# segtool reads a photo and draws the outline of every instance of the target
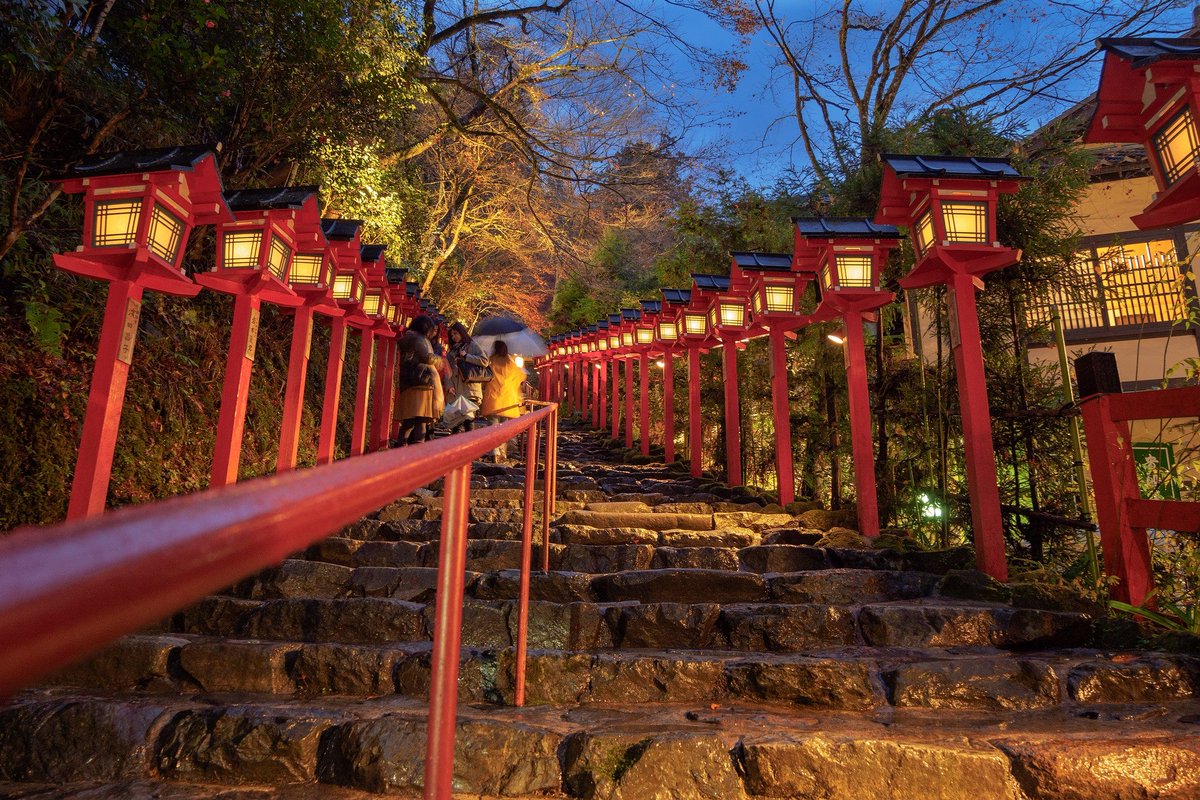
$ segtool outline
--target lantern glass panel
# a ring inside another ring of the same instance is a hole
[[[276,236],[272,236],[270,242],[270,248],[268,256],[268,266],[271,273],[280,280],[284,280],[291,257],[291,250],[283,240]]]
[[[654,332],[652,328],[639,328],[637,331],[637,340],[638,344],[652,344],[654,337]]]
[[[822,261],[820,273],[822,287],[826,289],[832,288],[832,274],[829,259],[826,258]]]
[[[322,274],[323,256],[319,254],[296,254],[293,259],[292,270],[290,276],[290,282],[294,284],[313,285],[319,285],[324,277]]]
[[[872,275],[872,260],[871,256],[849,255],[837,255],[836,260],[839,287],[860,288],[869,288],[873,286]]]
[[[685,332],[690,335],[705,335],[707,332],[707,322],[704,314],[694,314],[690,313],[684,315]]]
[[[632,346],[634,342],[633,335],[631,332],[623,332],[621,335],[622,345],[627,347]]]
[[[257,268],[260,247],[262,242],[262,231],[231,232],[224,234],[224,253],[223,264],[224,268]]]
[[[333,285],[333,297],[338,300],[350,300],[352,296],[355,283],[353,274],[340,274],[335,277]]]
[[[919,253],[925,253],[933,245],[935,236],[933,224],[932,211],[928,211],[919,218],[913,227],[913,232],[917,249]]]
[[[1159,160],[1168,186],[1175,183],[1200,162],[1200,135],[1190,108],[1186,106],[1160,129],[1153,137],[1153,148]]]
[[[790,286],[772,286],[768,285],[765,290],[766,298],[767,310],[771,312],[791,312],[794,307],[794,287]]]
[[[666,322],[660,322],[658,326],[658,338],[668,341],[672,341],[677,339],[677,331],[674,324]]]
[[[141,199],[132,201],[110,201],[96,202],[94,206],[93,246],[117,246],[133,244],[136,240],[138,221],[142,204]]]
[[[752,297],[752,306],[753,312],[756,316],[761,314],[763,311],[763,300],[762,296],[763,292],[759,291],[755,291]]]
[[[601,351],[606,351],[608,348],[608,338],[601,338],[598,343],[598,349]]]
[[[148,245],[150,250],[164,260],[173,264],[179,249],[183,234],[184,222],[161,206],[155,203],[152,213],[148,233]]]
[[[609,346],[614,349],[619,348],[621,343],[619,335],[613,335],[609,337]]]
[[[363,311],[366,315],[374,317],[379,315],[381,304],[381,297],[378,291],[368,292],[363,301]]]
[[[720,304],[720,320],[722,325],[728,327],[743,327],[745,324],[745,316],[746,310],[744,305],[740,303],[732,303],[724,302]]]
[[[354,300],[361,303],[364,298],[364,286],[361,281],[355,281]]]
[[[941,207],[947,241],[961,243],[988,243],[987,221],[987,204],[978,202],[942,202]]]

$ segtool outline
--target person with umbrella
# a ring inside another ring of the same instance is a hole
[[[462,397],[468,398],[478,409],[482,402],[483,386],[492,379],[492,372],[489,365],[489,360],[479,346],[475,343],[462,322],[454,322],[449,329],[450,346],[448,355],[451,365],[451,375],[447,392],[456,399]],[[453,428],[451,432],[468,431],[474,427],[474,415],[468,417]]]

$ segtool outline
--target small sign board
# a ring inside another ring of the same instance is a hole
[[[1162,442],[1133,442],[1132,446],[1140,492],[1143,497],[1170,500],[1181,500],[1181,491],[1177,478],[1175,457],[1173,444]]]
[[[140,318],[141,300],[128,297],[117,356],[117,360],[127,365],[131,364]]]
[[[260,309],[254,307],[251,312],[244,356],[247,360],[255,361],[256,347],[260,321]]]

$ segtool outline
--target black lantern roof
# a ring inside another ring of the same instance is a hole
[[[361,220],[345,219],[337,218],[339,219],[322,219],[322,230],[327,239],[339,241],[347,241],[352,240],[363,223]]]
[[[685,289],[665,288],[661,290],[666,302],[673,304],[689,304],[691,297],[691,289]]]
[[[596,326],[598,330],[609,330],[610,324],[607,319],[598,321],[597,326]]]
[[[399,268],[389,267],[385,269],[385,278],[388,284],[399,286],[407,286],[406,276],[407,277],[408,268]]]
[[[308,200],[316,195],[319,187],[313,186],[300,186],[298,187],[282,187],[259,189],[243,189],[224,193],[225,201],[233,212],[281,209],[297,209],[302,207]]]
[[[633,322],[640,320],[641,316],[641,310],[624,308],[621,311],[621,315],[624,321]]]
[[[642,313],[646,315],[659,314],[661,311],[662,303],[658,300],[641,300],[640,303]]]
[[[897,226],[877,224],[866,218],[793,218],[793,222],[801,235],[807,238],[903,238]]]
[[[619,325],[623,322],[623,318],[622,314],[610,314],[608,318],[611,325]]]
[[[377,261],[382,255],[386,248],[386,245],[370,244],[360,246],[360,254],[361,258],[364,263]]]
[[[589,325],[587,328],[587,332],[590,334],[598,333],[599,328],[598,325]]]
[[[1017,179],[1023,178],[1006,158],[948,156],[932,155],[883,154],[879,157],[900,177],[956,178]]]
[[[693,273],[692,277],[696,287],[703,290],[720,291],[727,291],[730,287],[730,279],[726,276]]]
[[[731,252],[731,256],[739,268],[743,269],[787,272],[791,270],[792,260],[792,254],[745,252]]]
[[[127,173],[170,171],[189,171],[208,155],[216,155],[220,148],[212,145],[187,145],[125,152],[117,152],[87,156],[70,169],[69,176],[81,178]]]
[[[1200,59],[1200,38],[1142,38],[1126,37],[1124,38],[1103,38],[1098,41],[1101,48],[1129,61],[1134,68],[1140,68],[1164,59]]]

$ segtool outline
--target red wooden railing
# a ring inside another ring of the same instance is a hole
[[[554,511],[558,406],[532,402],[533,411],[502,424],[418,445],[344,460],[330,465],[268,477],[45,528],[21,528],[0,539],[0,697],[4,697],[89,654],[121,636],[136,631],[297,552],[367,514],[442,477],[444,498],[434,636],[425,798],[451,798],[457,690],[472,461],[527,432],[515,702],[523,704],[534,495],[539,435],[544,436],[543,569],[548,568],[549,522]]]
[[[1080,402],[1084,425],[1106,573],[1119,579],[1113,590],[1113,598],[1135,606],[1143,606],[1154,587],[1148,529],[1200,532],[1200,502],[1149,499],[1141,497],[1136,470],[1129,421],[1137,420],[1197,417],[1200,413],[1200,387],[1183,387],[1143,392],[1093,395]]]

